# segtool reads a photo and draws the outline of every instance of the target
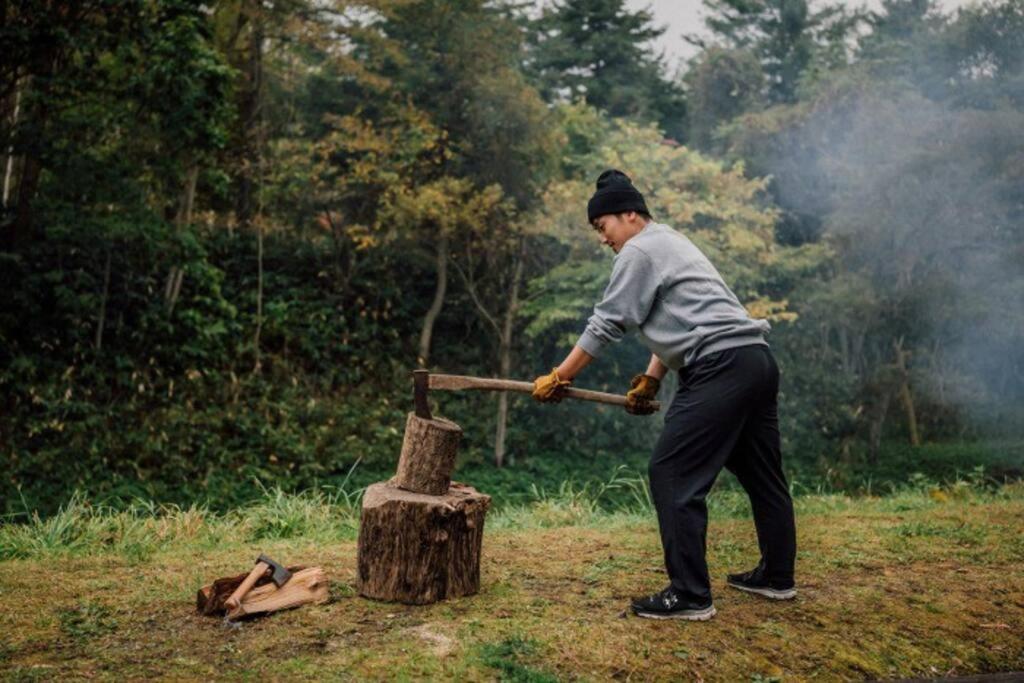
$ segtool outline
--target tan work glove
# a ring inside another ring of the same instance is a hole
[[[625,408],[628,413],[636,415],[648,415],[656,412],[651,402],[655,397],[660,385],[660,380],[649,375],[641,374],[635,376],[631,381],[631,388],[626,394],[627,402]]]
[[[561,379],[558,375],[557,368],[554,368],[550,374],[539,376],[534,381],[534,388],[532,394],[533,398],[538,401],[544,403],[557,403],[561,401],[564,396],[566,388],[571,385],[571,381]]]

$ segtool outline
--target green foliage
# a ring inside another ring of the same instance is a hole
[[[718,127],[739,115],[759,109],[763,99],[764,74],[755,54],[747,50],[712,47],[702,52],[686,73],[685,80],[688,87],[688,143],[702,150],[714,149],[715,132]]]
[[[767,90],[765,97],[772,102],[791,102],[795,100],[799,82],[815,69],[825,69],[846,63],[846,42],[861,20],[859,13],[846,10],[841,4],[827,4],[814,8],[805,0],[703,0],[707,13],[704,21],[715,37],[730,48],[750,49],[759,58],[766,78]]]
[[[269,5],[155,0],[66,6],[26,1],[0,9],[0,130],[6,196],[0,219],[0,437],[0,513],[55,515],[40,543],[75,546],[80,534],[60,507],[78,489],[99,503],[130,509],[133,498],[217,509],[263,500],[256,535],[271,538],[334,528],[284,493],[344,482],[357,487],[392,471],[409,402],[408,377],[445,262],[449,285],[433,328],[432,366],[462,373],[530,377],[560,361],[604,287],[609,266],[584,221],[595,175],[611,165],[633,175],[658,219],[686,232],[710,257],[753,314],[774,320],[771,342],[783,369],[781,418],[788,470],[803,488],[870,489],[921,472],[937,481],[981,463],[996,479],[1019,471],[1024,322],[1021,245],[1022,0],[997,0],[944,15],[926,0],[885,0],[851,52],[855,13],[801,2],[711,2],[709,21],[721,45],[702,49],[687,74],[691,137],[704,154],[666,140],[685,126],[680,95],[645,46],[658,34],[647,12],[628,11],[621,2],[560,1],[529,22],[518,7],[475,0],[319,5],[297,0]],[[608,408],[509,400],[507,471],[489,465],[499,422],[493,398],[477,394],[434,399],[467,432],[459,475],[515,505],[538,500],[556,516],[587,513],[596,486],[608,484],[620,464],[641,471],[660,424]],[[640,345],[627,341],[587,371],[585,386],[619,393],[648,359]],[[602,489],[598,505],[640,504],[640,484]],[[904,448],[913,409],[926,444]],[[145,557],[149,544],[126,540],[125,550]],[[1008,456],[985,445],[998,436]]]
[[[628,118],[659,124],[670,136],[681,138],[685,133],[686,104],[682,89],[666,76],[663,60],[650,45],[665,29],[655,27],[649,10],[631,11],[622,0],[562,0],[544,8],[543,13],[532,22],[530,37],[533,42],[528,69],[546,100],[556,102],[570,102],[580,100],[612,117]]]

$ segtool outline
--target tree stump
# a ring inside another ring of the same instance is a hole
[[[392,482],[380,482],[367,488],[363,501],[358,548],[359,593],[366,597],[409,604],[428,604],[444,599],[474,594],[480,590],[480,557],[485,516],[491,498],[464,484],[453,483],[444,495],[437,496],[403,490]]]
[[[433,495],[444,495],[448,492],[451,476],[462,435],[462,429],[456,424],[444,418],[425,419],[409,413],[405,431],[403,445],[394,482],[398,486],[409,491]]]

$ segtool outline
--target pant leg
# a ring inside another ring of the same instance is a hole
[[[778,388],[778,368],[769,350],[764,348],[770,380],[765,392],[752,407],[734,449],[725,466],[735,474],[750,498],[766,579],[787,583],[793,580],[796,549],[796,534],[792,499],[782,467],[781,444],[778,422],[777,400]]]
[[[679,388],[666,415],[664,428],[653,453],[649,469],[650,485],[658,519],[666,566],[672,586],[686,599],[704,603],[711,599],[710,582],[705,558],[707,522],[706,495],[737,444],[753,399],[762,392],[762,379],[752,371],[750,346],[712,354],[681,375]]]

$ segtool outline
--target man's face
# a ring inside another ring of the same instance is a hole
[[[643,226],[640,216],[634,212],[630,211],[622,214],[607,214],[596,218],[592,224],[600,239],[602,244],[610,247],[617,254],[629,239],[636,235]]]

